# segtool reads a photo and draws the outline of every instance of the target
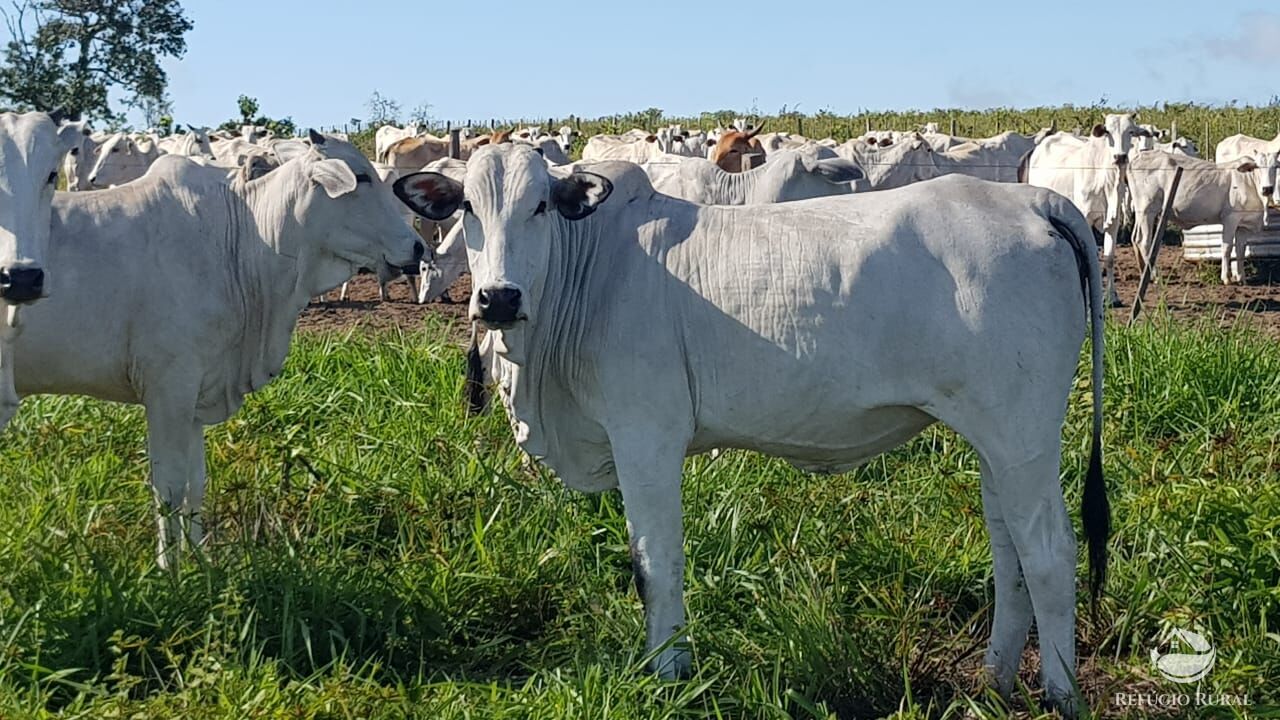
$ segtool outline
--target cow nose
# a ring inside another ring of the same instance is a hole
[[[425,246],[420,242],[415,242],[413,253],[413,263],[416,264],[421,261],[425,254]]]
[[[44,290],[44,271],[39,268],[0,268],[0,298],[12,303],[22,303],[31,302],[42,297]]]
[[[1117,165],[1123,165],[1127,163],[1128,158],[1127,154],[1122,153],[1114,155],[1114,160]]]
[[[480,319],[486,323],[494,325],[510,325],[518,319],[520,313],[521,299],[521,291],[517,288],[506,286],[481,288],[477,294],[477,302],[480,312]]]

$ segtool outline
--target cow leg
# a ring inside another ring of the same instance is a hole
[[[202,512],[207,479],[206,472],[203,424],[196,420],[191,433],[192,441],[188,449],[188,481],[183,502],[183,512],[187,521],[187,531],[186,538],[192,547],[198,547],[203,543],[204,535]]]
[[[1107,301],[1113,308],[1121,304],[1116,287],[1115,270],[1115,253],[1116,239],[1119,228],[1117,224],[1108,225],[1104,232],[1103,249],[1103,271],[1107,293]]]
[[[14,373],[14,352],[13,345],[9,338],[0,338],[0,432],[4,429],[16,413],[19,407],[20,399],[16,391]]]
[[[169,393],[161,393],[162,397],[145,399],[148,430],[148,452],[150,461],[152,487],[157,509],[157,527],[158,531],[157,562],[161,568],[177,571],[182,537],[182,519],[191,473],[192,446],[201,441],[200,425],[194,421],[195,394],[186,399]]]
[[[673,442],[641,442],[619,443],[611,438],[616,472],[624,502],[635,583],[645,609],[647,653],[652,654],[651,666],[663,679],[687,675],[690,662],[683,636],[685,617],[683,598],[683,573],[684,565],[681,494],[681,478],[684,449]]]
[[[1055,446],[1028,460],[1013,463],[1003,459],[991,459],[991,495],[996,500],[1008,537],[1012,542],[1030,597],[1038,632],[1042,679],[1046,703],[1061,710],[1068,717],[1075,717],[1073,681],[1075,670],[1075,567],[1077,552],[1075,535],[1066,510],[1059,479],[1060,448]],[[1018,628],[1005,628],[1002,632],[1014,633]]]
[[[995,481],[986,460],[981,460],[983,508],[989,533],[992,552],[995,590],[995,605],[991,639],[984,663],[1002,697],[1009,699],[1012,695],[1022,654],[1026,644],[1033,615],[1033,608],[1012,536],[1001,511],[999,501],[992,486]]]
[[[1243,281],[1241,270],[1245,254],[1245,244],[1244,239],[1240,233],[1238,223],[1230,220],[1223,223],[1222,238],[1222,258],[1221,277],[1224,284]]]

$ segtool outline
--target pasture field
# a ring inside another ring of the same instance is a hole
[[[991,621],[991,570],[974,454],[966,443],[940,426],[851,474],[814,477],[752,452],[689,459],[684,477],[694,678],[664,683],[643,672],[641,607],[632,584],[624,519],[618,494],[579,495],[521,460],[502,413],[468,420],[461,404],[463,359],[454,328],[435,316],[413,331],[309,331],[298,337],[285,372],[230,421],[208,431],[212,543],[173,576],[157,570],[140,410],[68,397],[29,400],[0,442],[0,718],[865,718],[1025,717],[1034,696],[1009,711],[980,688],[977,673]],[[1108,328],[1105,462],[1115,516],[1111,579],[1095,620],[1090,618],[1080,572],[1082,690],[1103,717],[1263,717],[1280,715],[1280,348],[1253,330],[1171,322],[1158,312],[1136,329]],[[1199,690],[1247,696],[1248,708],[1151,710],[1118,704],[1116,694],[1195,692],[1158,677],[1148,655],[1169,627],[1204,630],[1216,647],[1218,662]],[[1087,448],[1087,373],[1081,374],[1065,430],[1064,480],[1075,523]],[[1022,678],[1032,680],[1039,661],[1029,651]]]

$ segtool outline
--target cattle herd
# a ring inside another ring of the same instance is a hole
[[[1277,141],[1234,136],[1218,144],[1216,162],[1198,159],[1195,145],[1116,113],[1085,132],[1006,133],[981,139],[952,137],[931,126],[908,132],[876,132],[842,143],[762,130],[741,120],[708,132],[674,126],[582,139],[568,126],[551,135],[532,127],[449,140],[411,128],[380,127],[372,161],[336,134],[277,139],[252,126],[235,136],[196,128],[172,137],[95,133],[54,113],[0,114],[0,429],[28,394],[77,394],[145,406],[160,566],[176,567],[183,543],[200,543],[205,473],[202,427],[224,421],[282,369],[298,316],[309,302],[368,269],[385,284],[400,274],[422,277],[419,302],[435,298],[465,271],[473,276],[467,314],[474,329],[467,371],[476,407],[495,389],[520,447],[577,490],[621,490],[654,670],[667,677],[685,673],[681,468],[685,456],[721,448],[754,449],[824,473],[852,468],[942,421],[972,442],[981,460],[983,508],[992,544],[996,607],[986,664],[1000,693],[1011,694],[1033,618],[1042,655],[1045,698],[1067,714],[1075,714],[1075,539],[1060,487],[1061,429],[1081,347],[1091,337],[1092,449],[1081,508],[1094,594],[1105,580],[1109,509],[1102,473],[1102,327],[1120,222],[1136,217],[1135,246],[1143,259],[1177,168],[1186,176],[1169,204],[1174,225],[1223,225],[1222,281],[1241,281],[1239,229],[1263,227],[1277,194]],[[61,173],[70,192],[54,192]]]

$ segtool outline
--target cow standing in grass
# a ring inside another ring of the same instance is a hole
[[[730,446],[781,456],[809,471],[845,471],[905,442],[941,420],[971,441],[981,459],[983,505],[993,549],[996,607],[988,663],[1001,693],[1010,694],[1033,617],[1038,625],[1046,699],[1073,715],[1076,542],[1059,481],[1062,426],[1083,340],[1092,324],[1093,447],[1084,494],[1084,521],[1095,593],[1104,578],[1109,517],[1101,464],[1102,299],[1099,267],[1088,224],[1067,199],[1042,189],[950,176],[891,191],[759,206],[702,206],[656,193],[639,167],[615,162],[555,179],[539,155],[519,146],[481,149],[470,161],[464,184],[432,172],[399,187],[404,199],[441,219],[463,208],[463,234],[474,279],[469,317],[493,330],[493,366],[518,444],[573,487],[585,491],[622,490],[637,587],[645,606],[647,645],[662,676],[683,675],[691,662],[684,644],[682,466],[684,456]]]
[[[404,220],[390,188],[377,182],[372,165],[350,144],[312,134],[313,149],[257,180],[229,181],[225,172],[177,156],[160,158],[143,178],[113,190],[58,195],[54,204],[48,269],[59,278],[59,291],[26,311],[23,331],[17,339],[16,387],[18,394],[76,394],[145,406],[152,484],[158,509],[159,563],[174,566],[185,519],[191,542],[201,541],[200,513],[205,487],[203,427],[224,421],[239,409],[246,395],[268,384],[282,370],[297,317],[313,296],[337,286],[363,266],[416,263],[423,252],[417,236]],[[0,415],[0,429],[10,420],[16,405]]]

